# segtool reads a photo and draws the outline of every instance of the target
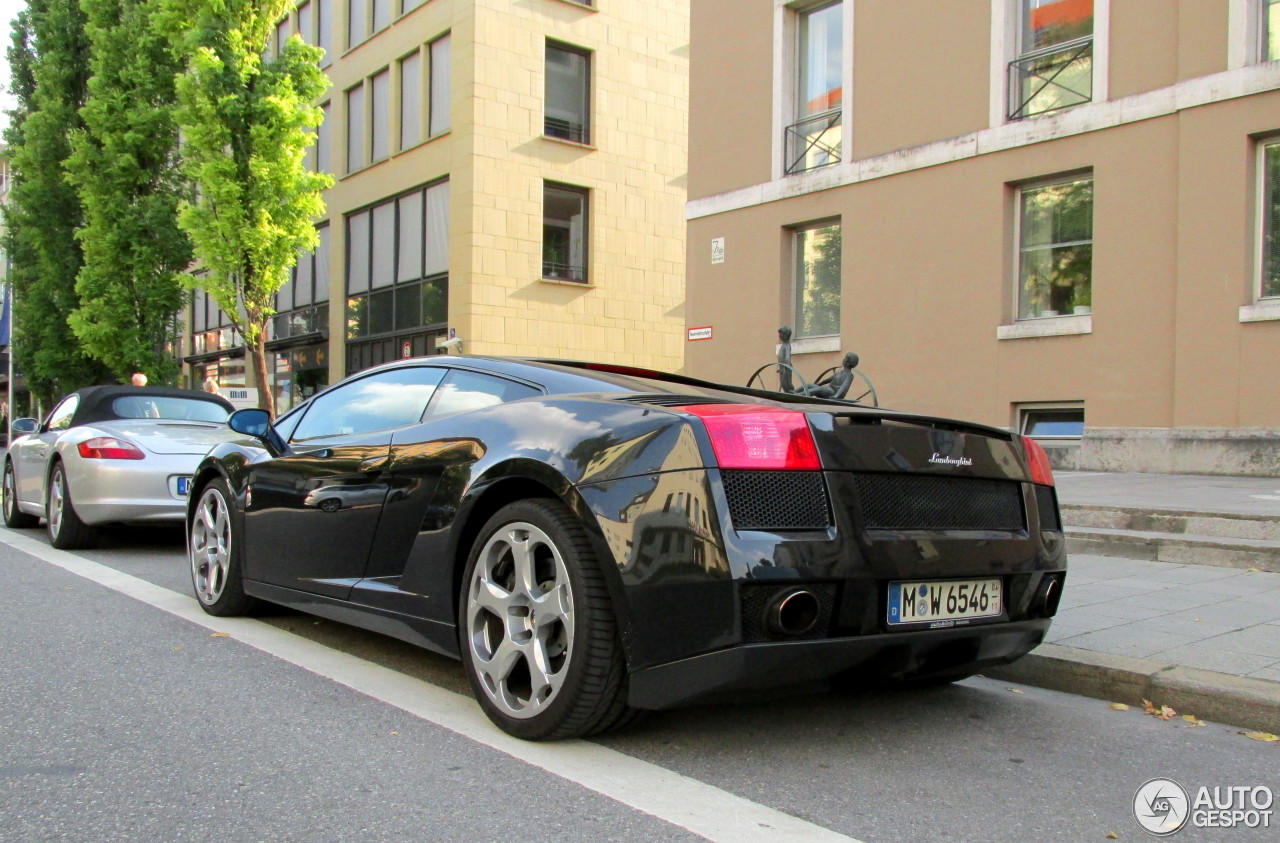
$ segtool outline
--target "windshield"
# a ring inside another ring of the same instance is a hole
[[[184,420],[222,423],[226,423],[229,413],[223,406],[217,403],[200,399],[154,395],[129,395],[116,398],[112,404],[112,412],[121,418]]]

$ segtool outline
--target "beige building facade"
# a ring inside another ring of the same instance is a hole
[[[333,83],[322,104],[326,115],[310,165],[334,174],[317,253],[303,256],[278,301],[268,363],[279,408],[286,409],[319,389],[363,368],[402,357],[441,353],[559,357],[678,369],[683,363],[689,0],[304,0],[277,30],[277,46],[294,33],[326,49],[326,70]],[[226,317],[198,295],[190,315],[189,378],[198,385],[212,374],[223,388],[255,385]]]
[[[1259,0],[1121,2],[1117,0],[843,0],[815,3],[768,0],[698,0],[692,9],[686,373],[740,383],[758,366],[775,359],[778,326],[794,326],[792,357],[797,373],[811,379],[855,350],[883,406],[957,416],[1042,436],[1060,466],[1103,469],[1280,474],[1280,61],[1280,4]]]

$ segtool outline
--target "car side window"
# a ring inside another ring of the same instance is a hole
[[[50,414],[47,427],[48,430],[64,430],[70,427],[72,419],[80,401],[80,395],[71,395],[58,404]]]
[[[289,412],[275,421],[272,426],[283,441],[289,441],[298,423],[302,418],[305,408],[300,406]]]
[[[502,378],[461,369],[452,370],[437,390],[428,412],[431,418],[480,409],[542,394],[539,390],[524,384]]]
[[[314,398],[290,440],[297,441],[326,437],[358,434],[404,426],[418,422],[444,374],[444,369],[433,367],[411,367],[380,372],[333,389]]]

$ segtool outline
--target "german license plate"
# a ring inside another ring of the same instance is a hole
[[[1002,612],[1002,582],[999,578],[974,580],[895,582],[889,584],[887,624],[891,626],[926,623],[939,626],[959,625],[972,619],[999,616]]]
[[[177,493],[182,496],[188,495],[189,490],[190,478],[186,476],[181,476],[177,478]]]

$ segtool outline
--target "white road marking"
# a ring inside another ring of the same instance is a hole
[[[214,617],[205,613],[194,599],[77,555],[57,549],[7,529],[0,529],[1,543],[214,632],[221,632],[254,648],[336,682],[635,809],[713,841],[740,843],[788,841],[859,843],[853,839],[645,761],[584,741],[534,744],[505,735],[490,723],[474,700],[251,619]]]

